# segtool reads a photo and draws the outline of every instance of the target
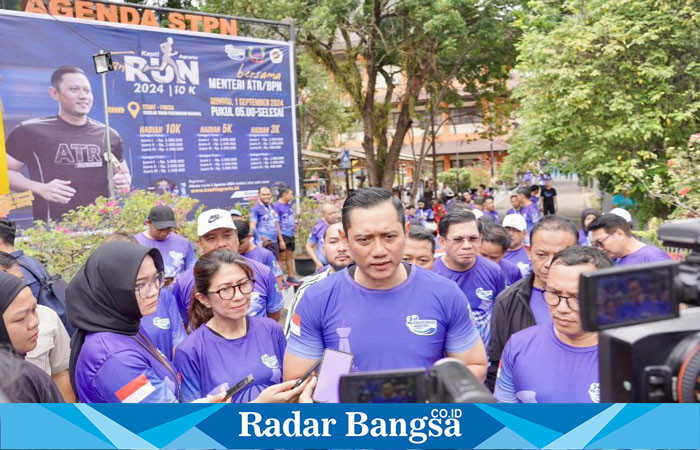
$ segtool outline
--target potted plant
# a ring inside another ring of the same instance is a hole
[[[294,259],[295,261],[295,271],[301,276],[307,276],[311,275],[317,270],[314,262],[306,252],[305,246],[312,229],[319,217],[318,213],[319,203],[312,198],[304,197],[300,203],[300,211],[297,211],[296,218],[295,243]]]

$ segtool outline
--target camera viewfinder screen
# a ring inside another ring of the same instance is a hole
[[[676,315],[672,295],[671,276],[668,268],[660,268],[655,270],[634,272],[617,275],[613,277],[602,277],[596,280],[598,324],[602,329],[672,317]]]
[[[419,382],[425,382],[424,379],[413,376],[390,376],[386,377],[372,379],[354,380],[355,386],[353,391],[357,393],[357,397],[353,402],[362,403],[408,403],[425,402],[418,385]]]

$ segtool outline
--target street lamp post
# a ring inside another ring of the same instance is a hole
[[[107,167],[108,185],[109,195],[111,198],[115,197],[114,178],[113,156],[111,146],[111,141],[109,120],[108,103],[106,77],[106,73],[114,70],[111,53],[100,50],[99,54],[93,55],[94,64],[96,73],[101,75],[102,82],[103,102],[105,118],[105,128],[106,126],[105,137],[107,150],[105,156]]]

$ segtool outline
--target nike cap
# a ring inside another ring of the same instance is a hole
[[[198,236],[200,237],[213,230],[221,228],[236,230],[236,227],[230,214],[230,212],[222,209],[211,209],[201,213],[198,218]]]
[[[609,213],[609,214],[613,214],[623,218],[624,219],[629,223],[632,223],[632,217],[630,213],[626,210],[620,207],[612,209]]]
[[[513,228],[519,231],[524,231],[527,229],[527,225],[525,219],[522,215],[516,214],[509,214],[505,216],[502,225],[503,227],[508,228],[508,227]]]
[[[169,206],[161,205],[154,207],[151,209],[147,218],[150,223],[158,230],[161,230],[169,228],[177,228],[174,212]]]

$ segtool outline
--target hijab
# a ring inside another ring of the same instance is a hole
[[[17,296],[27,285],[24,281],[6,272],[0,271],[0,316],[6,311]],[[0,317],[0,347],[8,347],[13,353],[17,354],[12,345],[4,320]]]
[[[71,352],[69,366],[70,381],[75,392],[75,369],[79,355],[87,334],[97,332],[110,332],[132,336],[138,333],[142,317],[134,289],[138,272],[145,257],[149,255],[153,258],[157,270],[162,272],[165,266],[159,250],[128,242],[111,242],[102,245],[90,255],[88,259],[71,281],[66,291],[66,309],[69,322],[77,329],[71,340]]]
[[[587,228],[584,223],[585,219],[588,215],[594,215],[596,219],[597,218],[600,217],[601,213],[597,210],[592,208],[587,208],[589,209],[584,209],[581,214],[581,220],[582,228],[584,232],[588,232]]]

